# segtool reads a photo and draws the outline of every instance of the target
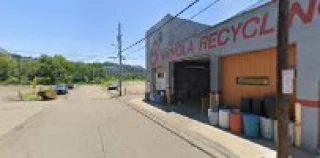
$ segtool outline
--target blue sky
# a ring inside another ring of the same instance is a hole
[[[36,56],[40,53],[46,53],[50,55],[57,54],[64,54],[68,59],[88,62],[97,61],[114,61],[106,57],[111,56],[116,56],[115,49],[111,44],[116,43],[117,27],[117,23],[121,22],[123,26],[123,39],[125,47],[138,40],[144,36],[146,30],[168,13],[174,15],[194,0],[113,0],[28,0],[0,0],[1,7],[0,12],[0,46],[12,52],[29,56]],[[211,25],[218,23],[260,0],[222,0],[202,14],[193,20],[203,23]],[[215,0],[199,0],[201,1],[181,16],[181,18],[188,18]],[[125,63],[139,65],[144,65],[144,50],[128,56]],[[143,43],[130,50],[133,51],[144,45]],[[129,50],[126,54],[131,54]],[[94,56],[103,56],[99,57],[94,58]],[[101,55],[108,54],[104,56]]]

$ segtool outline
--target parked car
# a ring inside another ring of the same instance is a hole
[[[74,84],[70,83],[68,85],[67,83],[67,88],[70,90],[74,89]]]
[[[56,91],[58,95],[64,95],[68,93],[68,89],[66,85],[56,85],[55,87],[55,91]]]
[[[115,84],[110,84],[108,88],[108,90],[117,90],[118,88],[119,87]]]

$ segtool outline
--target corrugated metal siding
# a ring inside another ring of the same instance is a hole
[[[222,97],[223,103],[228,105],[235,106],[239,106],[240,104],[241,97],[263,97],[266,95],[271,95],[276,94],[277,77],[276,68],[276,50],[274,47],[273,49],[261,50],[248,53],[233,55],[222,57]],[[265,86],[245,85],[238,85],[236,81],[237,77],[241,77],[242,76],[265,76],[269,77],[269,85]],[[291,46],[289,50],[289,63],[290,67],[295,67],[296,63],[296,46]]]

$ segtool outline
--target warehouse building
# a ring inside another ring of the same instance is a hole
[[[260,7],[236,16],[214,26],[201,24],[187,20],[177,18],[166,25],[162,25],[172,18],[169,14],[147,31],[146,35],[153,33],[147,38],[146,47],[146,65],[148,72],[148,80],[146,84],[148,91],[165,90],[169,102],[200,102],[202,97],[209,96],[211,105],[227,105],[233,107],[239,107],[242,97],[253,97],[260,98],[277,94],[276,41],[276,32],[278,4],[274,1]],[[290,41],[287,74],[293,74],[284,91],[291,93],[290,104],[291,116],[294,120],[294,108],[296,103],[300,103],[302,107],[301,134],[301,147],[313,151],[317,151],[320,144],[320,32],[320,0],[291,0],[289,21],[290,25]]]

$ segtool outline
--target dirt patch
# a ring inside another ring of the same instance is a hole
[[[130,95],[134,95],[143,94],[145,93],[145,82],[143,81],[130,81],[128,82],[124,82],[123,86],[123,90],[124,94]]]

